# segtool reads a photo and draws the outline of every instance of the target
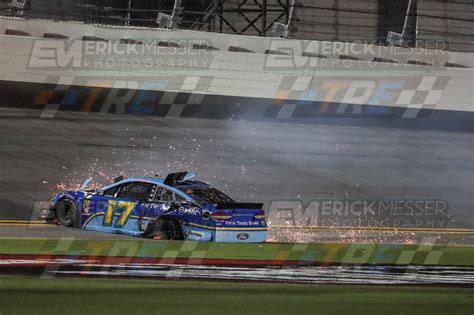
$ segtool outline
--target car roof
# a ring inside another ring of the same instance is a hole
[[[164,180],[164,178],[156,177],[132,177],[134,178],[129,178],[125,180],[134,181],[143,181],[143,182],[159,184],[163,184]]]
[[[183,197],[187,200],[193,200],[193,198],[187,194],[180,190],[172,186],[171,186],[164,184],[164,179],[159,177],[133,177],[125,179],[119,181],[103,187],[98,190],[103,191],[113,187],[127,183],[134,182],[139,182],[153,184],[164,187]]]

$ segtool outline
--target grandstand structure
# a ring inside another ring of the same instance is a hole
[[[390,44],[390,33],[404,33],[407,37],[404,45],[414,47],[442,49],[463,52],[474,52],[473,0],[399,0],[395,1],[377,0],[358,0],[354,1],[334,0],[164,0],[155,1],[145,0],[16,0],[1,0],[0,15],[17,16],[65,21],[78,21],[97,24],[154,27],[170,27],[182,29],[268,37],[278,36],[309,40],[375,43],[381,45]],[[173,23],[163,23],[165,17],[173,18]]]

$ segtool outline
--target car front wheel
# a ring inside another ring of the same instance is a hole
[[[79,212],[76,206],[72,200],[67,199],[63,199],[57,203],[56,207],[56,216],[59,224],[64,226],[71,227],[80,227],[80,217]]]

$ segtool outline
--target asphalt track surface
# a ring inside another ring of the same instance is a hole
[[[165,118],[103,114],[80,114],[60,112],[52,119],[41,119],[39,111],[0,109],[0,220],[35,220],[39,217],[38,209],[45,206],[55,192],[67,188],[75,188],[90,175],[100,184],[107,184],[116,176],[123,174],[127,176],[165,174],[172,171],[191,170],[199,175],[199,179],[211,183],[240,201],[263,201],[267,204],[276,199],[300,200],[307,201],[318,198],[417,199],[441,199],[449,202],[449,221],[447,228],[473,228],[474,224],[472,191],[474,191],[474,159],[473,132],[464,128],[402,128],[385,123],[375,122],[362,124],[339,120],[335,123],[305,124],[282,122],[256,122]]]

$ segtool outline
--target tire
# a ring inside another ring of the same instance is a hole
[[[184,240],[183,232],[179,223],[176,219],[170,218],[158,218],[155,222],[150,232],[146,236],[150,238],[162,240]]]
[[[72,200],[67,199],[63,199],[56,204],[56,217],[60,226],[61,225],[68,227],[72,227],[79,228],[80,226],[80,214],[75,204]]]

